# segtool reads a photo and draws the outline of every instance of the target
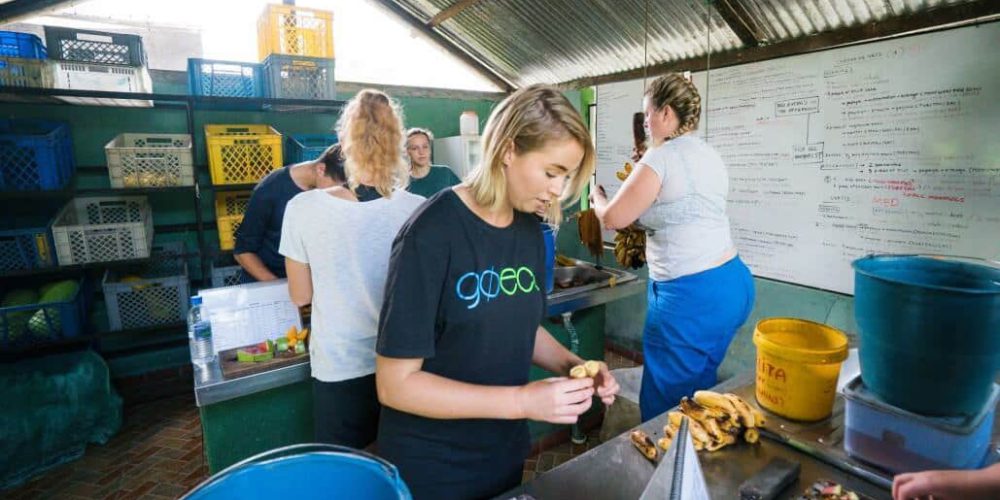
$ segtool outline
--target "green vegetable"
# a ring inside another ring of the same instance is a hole
[[[0,315],[0,336],[5,329],[7,333],[7,341],[12,342],[22,336],[28,329],[28,323],[33,313],[30,309],[21,311],[9,312]],[[9,291],[5,294],[0,305],[5,308],[9,307],[26,306],[38,303],[38,295],[35,291],[27,289],[17,289]]]
[[[237,362],[254,362],[254,354],[242,349],[237,349]]]

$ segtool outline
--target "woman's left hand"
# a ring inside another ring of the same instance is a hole
[[[620,391],[620,387],[605,362],[599,362],[600,366],[600,370],[599,375],[595,379],[597,395],[605,405],[610,405],[614,403],[616,394]]]

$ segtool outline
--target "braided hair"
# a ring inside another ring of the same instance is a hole
[[[655,109],[660,110],[669,105],[676,113],[680,122],[677,129],[667,140],[674,138],[696,129],[699,123],[701,110],[701,100],[697,89],[692,82],[688,80],[680,73],[669,73],[655,79],[647,88],[645,94],[651,101]]]

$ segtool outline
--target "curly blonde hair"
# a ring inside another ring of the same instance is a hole
[[[670,106],[678,116],[679,124],[678,128],[667,140],[697,129],[699,123],[701,111],[701,99],[698,91],[694,84],[679,73],[669,73],[655,79],[646,89],[645,96],[649,98],[655,110],[662,110],[666,106]]]
[[[351,99],[344,109],[337,125],[337,132],[345,161],[344,168],[349,187],[354,190],[358,187],[360,178],[365,177],[381,196],[389,197],[394,189],[406,187],[408,172],[404,157],[404,139],[402,111],[398,104],[385,93],[371,89],[364,89]]]
[[[550,86],[536,84],[520,89],[509,96],[494,109],[487,121],[482,139],[482,162],[471,171],[465,181],[477,203],[492,210],[499,208],[507,200],[507,186],[503,160],[505,154],[512,146],[517,154],[523,154],[542,149],[552,141],[575,140],[585,151],[580,165],[564,188],[560,198],[561,203],[553,203],[546,213],[546,221],[558,225],[562,217],[562,205],[572,204],[578,200],[594,171],[596,154],[590,135],[580,115],[567,99],[557,90]]]

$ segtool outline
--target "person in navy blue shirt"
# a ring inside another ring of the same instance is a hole
[[[343,160],[339,144],[329,147],[318,159],[287,166],[271,172],[254,188],[241,224],[236,233],[234,257],[242,268],[240,283],[281,279],[286,277],[285,259],[278,251],[286,204],[296,195],[315,188],[327,188],[343,184],[345,180]]]

